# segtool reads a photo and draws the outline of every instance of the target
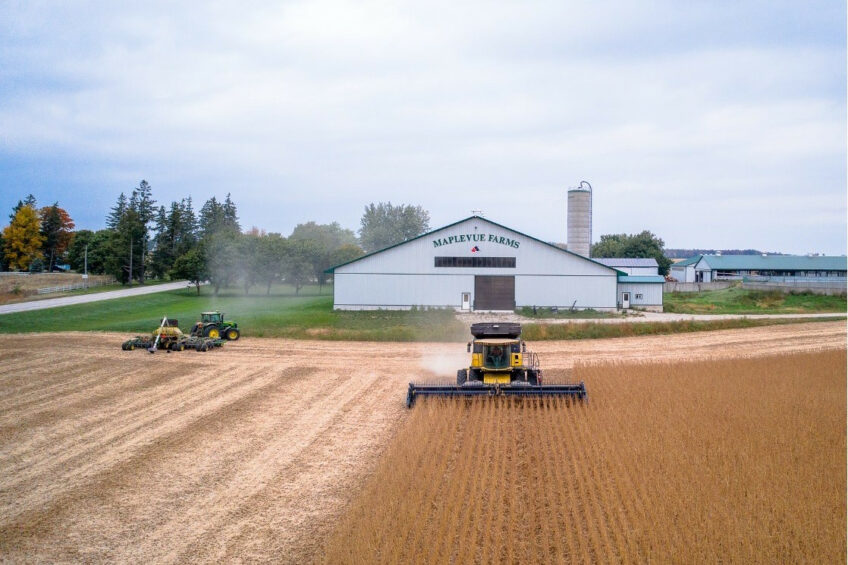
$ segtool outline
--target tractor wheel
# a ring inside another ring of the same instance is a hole
[[[229,328],[226,332],[225,336],[227,340],[232,341],[238,340],[240,336],[240,334],[238,330],[234,328]]]
[[[207,337],[213,339],[219,339],[220,337],[220,330],[216,327],[210,327],[206,329],[205,333],[205,337]]]
[[[457,371],[457,386],[462,386],[467,380],[468,373],[467,369],[462,369]]]

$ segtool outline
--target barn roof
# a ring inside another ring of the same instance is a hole
[[[620,274],[625,274],[598,261],[566,250],[551,243],[546,242],[532,236],[490,220],[481,216],[474,215],[442,227],[387,247],[364,255],[353,260],[330,267],[323,272],[328,273],[333,273],[337,268],[360,261],[369,257],[406,244],[416,240],[430,236],[436,233],[453,227],[468,221],[476,219],[515,233],[535,242],[555,249],[560,252],[574,256],[590,262],[598,264],[604,267],[615,271]]]
[[[813,271],[817,270],[826,271],[846,271],[848,260],[845,256],[826,256],[760,255],[704,255],[701,260],[712,270],[744,270]]]
[[[665,283],[665,278],[660,275],[640,276],[622,275],[618,275],[618,283]]]
[[[593,260],[599,263],[612,267],[658,267],[658,264],[655,258],[652,257],[648,258],[594,258]]]

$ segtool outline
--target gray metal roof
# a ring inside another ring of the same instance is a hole
[[[848,258],[841,256],[809,256],[771,255],[767,256],[757,255],[704,255],[699,266],[703,266],[703,262],[712,270],[766,270],[789,271],[847,271]]]
[[[655,258],[593,258],[594,261],[612,267],[658,267],[658,264]]]
[[[617,279],[618,283],[665,283],[665,279],[662,275],[641,276],[619,275]]]

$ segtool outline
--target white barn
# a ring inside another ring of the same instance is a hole
[[[346,310],[385,309],[408,309],[414,307],[444,307],[462,310],[509,311],[525,306],[610,310],[616,309],[621,301],[617,280],[628,274],[478,216],[473,216],[415,238],[329,269],[334,275],[334,308]]]

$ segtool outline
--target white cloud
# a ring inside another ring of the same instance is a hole
[[[419,203],[431,210],[434,227],[482,208],[494,219],[549,240],[564,240],[564,189],[586,177],[596,187],[595,234],[653,229],[671,246],[754,246],[800,252],[819,247],[845,252],[845,26],[833,24],[829,11],[808,15],[804,6],[789,4],[769,10],[754,2],[716,10],[712,4],[642,3],[458,3],[426,4],[302,2],[285,4],[118,7],[96,3],[85,8],[31,4],[5,9],[10,33],[1,42],[0,63],[12,70],[0,82],[0,153],[12,159],[28,155],[70,155],[70,162],[93,163],[88,180],[91,190],[126,190],[142,176],[162,189],[163,199],[190,192],[198,199],[232,190],[245,223],[285,233],[299,221],[338,221],[356,228],[363,204],[381,200]],[[811,224],[820,227],[800,242],[782,226]]]

